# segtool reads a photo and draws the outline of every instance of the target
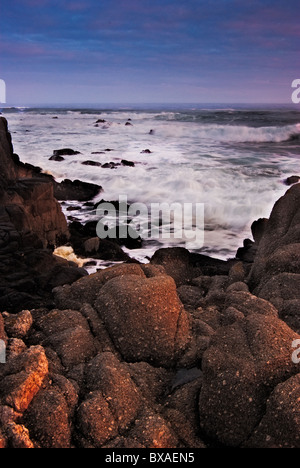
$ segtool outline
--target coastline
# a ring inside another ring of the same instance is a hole
[[[100,185],[88,186],[79,182],[59,184],[36,168],[20,162],[14,154],[5,119],[0,118],[1,211],[1,236],[0,253],[2,261],[0,316],[0,339],[6,344],[6,364],[0,364],[0,446],[8,448],[213,448],[217,446],[237,448],[299,448],[299,364],[292,361],[293,343],[300,339],[299,254],[300,184],[293,185],[275,205],[268,219],[256,220],[252,226],[253,241],[246,240],[234,259],[225,261],[194,253],[179,247],[159,249],[147,264],[142,264],[129,258],[117,243],[104,243],[101,255],[122,263],[90,275],[76,265],[53,255],[53,247],[70,243],[76,254],[83,254],[82,246],[95,237],[95,226],[68,225],[55,197],[68,199],[74,196],[88,203],[101,191]]]

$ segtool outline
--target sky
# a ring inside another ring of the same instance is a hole
[[[299,0],[65,0],[0,0],[0,79],[5,80],[7,92],[7,104],[20,105],[36,105],[130,103],[280,103],[291,104],[291,83],[300,77],[300,47]]]

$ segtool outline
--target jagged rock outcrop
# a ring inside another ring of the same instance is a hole
[[[0,122],[0,283],[0,310],[16,311],[37,306],[51,302],[51,289],[58,285],[74,281],[87,273],[64,260],[53,256],[51,249],[55,246],[65,243],[69,237],[67,222],[59,204],[54,195],[54,185],[49,177],[43,177],[38,169],[21,163],[14,153],[10,135],[7,128],[7,121],[1,117]]]
[[[273,209],[259,244],[256,256],[249,276],[248,283],[252,291],[258,296],[272,302],[278,310],[280,317],[284,319],[294,329],[299,332],[300,328],[300,214],[300,184],[296,184],[289,189],[284,196],[277,201]]]

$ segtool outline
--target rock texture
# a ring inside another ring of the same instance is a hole
[[[0,364],[0,448],[7,448],[224,448],[300,448],[300,364],[294,358],[295,344],[300,343],[299,327],[300,305],[299,300],[300,186],[295,184],[275,206],[269,220],[259,220],[252,225],[253,240],[246,240],[236,259],[224,262],[176,248],[158,250],[148,264],[122,263],[89,276],[62,260],[57,260],[45,246],[62,234],[62,225],[48,225],[50,217],[61,217],[48,182],[27,177],[31,169],[15,161],[5,121],[0,119],[0,160],[4,164],[1,183],[2,234],[0,238],[0,338],[5,349],[6,363]],[[31,198],[39,193],[43,199],[44,189],[50,198],[48,208]],[[87,250],[99,248],[100,241],[85,239]]]
[[[51,303],[51,289],[56,285],[71,282],[81,277],[86,273],[65,261],[52,255],[53,247],[65,243],[70,236],[66,220],[59,204],[54,195],[54,184],[51,178],[42,175],[39,169],[28,165],[22,164],[14,153],[10,135],[7,129],[7,121],[1,117],[0,122],[0,264],[0,310],[15,311]]]
[[[287,192],[275,205],[269,218],[267,226],[259,244],[257,253],[249,278],[249,285],[255,294],[273,303],[278,310],[280,316],[296,330],[300,333],[300,297],[299,293],[300,289],[300,212],[299,208],[300,198],[300,184],[295,184]]]

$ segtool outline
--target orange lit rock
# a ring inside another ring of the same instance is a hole
[[[48,373],[48,362],[44,350],[41,346],[34,346],[29,349],[7,363],[4,370],[2,372],[3,378],[0,383],[0,394],[2,403],[12,407],[14,410],[22,413],[27,409],[30,403],[41,387],[45,378]]]

